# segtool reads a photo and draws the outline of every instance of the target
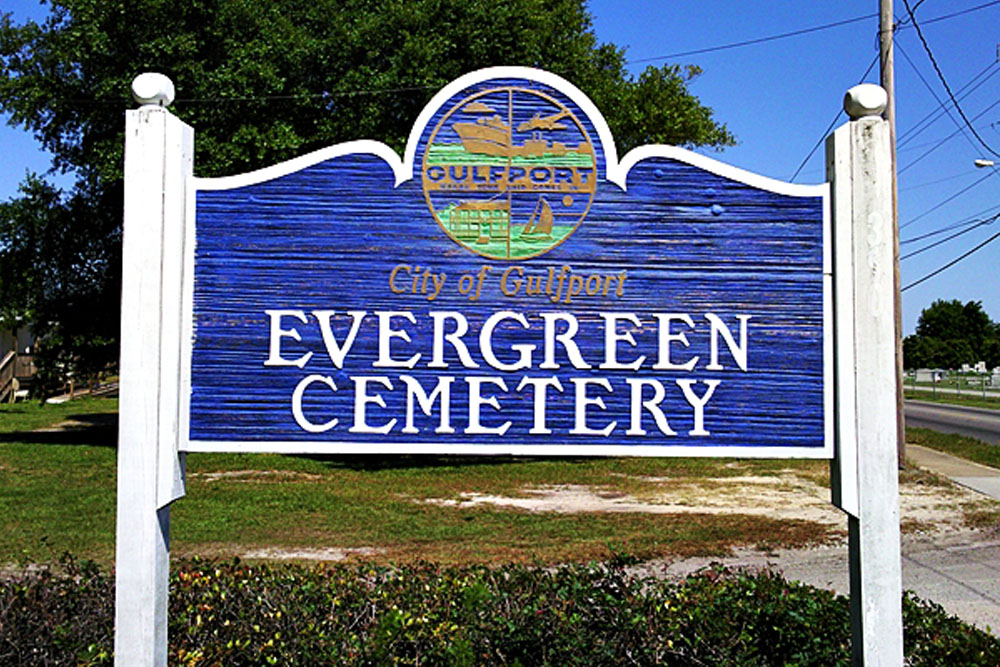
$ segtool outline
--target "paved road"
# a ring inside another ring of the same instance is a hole
[[[1000,411],[993,410],[911,400],[907,400],[905,404],[906,425],[910,426],[921,427],[949,433],[955,433],[972,437],[994,444],[1000,445]]]

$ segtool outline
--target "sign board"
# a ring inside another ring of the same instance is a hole
[[[499,68],[467,74],[438,93],[415,123],[402,159],[384,144],[365,141],[344,144],[256,172],[218,179],[195,179],[189,189],[180,450],[188,451],[738,456],[832,458],[832,358],[828,185],[796,186],[750,174],[680,148],[646,145],[619,159],[611,133],[597,108],[574,86],[538,70]]]
[[[894,373],[891,153],[885,90],[865,83],[847,91],[844,108],[852,119],[827,138],[828,185],[802,186],[772,181],[678,148],[646,145],[621,158],[598,110],[572,85],[550,74],[526,68],[496,68],[465,75],[438,94],[416,121],[402,158],[383,144],[367,141],[344,144],[251,174],[219,179],[192,179],[194,131],[166,110],[175,95],[169,78],[150,72],[135,78],[132,91],[142,107],[126,114],[121,370],[116,557],[116,664],[166,664],[170,504],[184,495],[184,452],[419,453],[792,457],[831,458],[832,501],[848,514],[853,649],[856,664],[903,663]]]

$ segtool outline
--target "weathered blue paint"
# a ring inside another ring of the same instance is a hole
[[[197,191],[189,440],[208,442],[310,442],[387,443],[461,443],[489,445],[681,445],[693,448],[746,446],[820,450],[825,447],[824,370],[823,196],[787,196],[724,177],[676,159],[648,158],[632,166],[625,191],[605,179],[606,160],[595,122],[561,91],[529,80],[491,80],[456,95],[432,116],[416,148],[413,178],[397,186],[392,168],[378,157],[361,153],[334,158],[265,182],[223,190]],[[501,86],[532,87],[558,98],[582,121],[593,139],[599,179],[590,210],[572,236],[540,257],[507,261],[482,258],[449,238],[431,215],[421,186],[422,159],[430,133],[453,103],[479,90]],[[578,298],[557,305],[545,297],[504,297],[498,285],[502,273],[514,265],[530,275],[570,267],[575,275],[628,273],[621,293]],[[294,327],[303,340],[281,339],[281,355],[290,360],[314,352],[305,367],[267,367],[270,325],[266,309],[335,310],[334,329],[341,343],[350,323],[347,310],[369,312],[342,370],[327,357],[316,320],[283,319],[284,328]],[[442,375],[455,376],[451,406],[453,434],[437,434],[438,407],[429,418],[416,409],[417,434],[403,434],[406,392],[399,375],[413,376],[430,392]],[[542,312],[572,312],[581,322],[575,341],[593,370],[573,370],[559,345],[560,370],[542,370]],[[502,362],[516,360],[511,344],[532,343],[537,346],[530,369],[504,373],[489,366],[478,351],[479,326],[491,313],[507,310],[525,314],[532,329],[508,325],[499,328],[493,342]],[[472,327],[464,339],[479,369],[462,369],[451,345],[445,344],[449,369],[430,369],[432,310],[462,312]],[[661,435],[648,412],[642,418],[646,436],[628,436],[630,407],[627,378],[661,379],[668,393],[662,407],[676,436]],[[697,326],[687,332],[690,348],[672,347],[675,362],[701,356],[694,371],[658,371],[655,313],[687,313]],[[605,334],[600,312],[635,313],[644,325],[633,332],[638,346],[618,345],[620,361],[648,356],[640,371],[602,370]],[[395,322],[413,341],[393,341],[393,358],[424,355],[412,370],[373,368],[378,352],[376,310],[410,311],[418,322]],[[466,375],[503,377],[509,392],[487,384],[483,394],[496,396],[503,411],[483,407],[482,420],[487,427],[513,422],[506,435],[468,435]],[[574,377],[607,378],[614,393],[593,389],[608,409],[588,408],[588,426],[599,429],[615,419],[619,424],[611,436],[573,435]],[[369,392],[381,394],[387,407],[369,404],[368,422],[376,427],[395,417],[399,422],[388,435],[351,434],[355,400],[352,376],[389,376],[394,390],[373,384]],[[748,315],[748,369],[739,369],[726,344],[720,341],[720,370],[707,370],[710,336],[705,313],[716,313],[739,339],[738,315]],[[430,302],[424,294],[392,293],[389,273],[400,264],[447,274],[440,295]],[[531,435],[533,391],[514,391],[523,376],[560,378],[564,392],[549,391],[547,423],[552,435]],[[333,378],[339,392],[316,383],[304,394],[303,411],[312,423],[338,418],[340,424],[325,433],[307,433],[293,419],[290,399],[298,383],[312,373]],[[693,412],[675,381],[693,378],[700,396],[708,379],[721,381],[705,409],[706,436],[692,436]],[[490,267],[478,301],[457,291],[461,275],[478,275],[483,266]]]

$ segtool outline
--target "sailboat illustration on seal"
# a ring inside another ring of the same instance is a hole
[[[538,202],[528,222],[522,230],[519,236],[520,240],[529,242],[552,241],[553,222],[554,218],[552,210],[544,196],[539,196]]]

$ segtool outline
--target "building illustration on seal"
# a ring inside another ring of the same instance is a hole
[[[542,91],[515,87],[499,87],[482,91],[462,100],[447,111],[432,132],[424,157],[422,176],[425,199],[439,226],[455,241],[475,253],[493,259],[529,258],[545,253],[566,239],[586,217],[596,192],[596,162],[593,144],[586,128],[566,105]]]

